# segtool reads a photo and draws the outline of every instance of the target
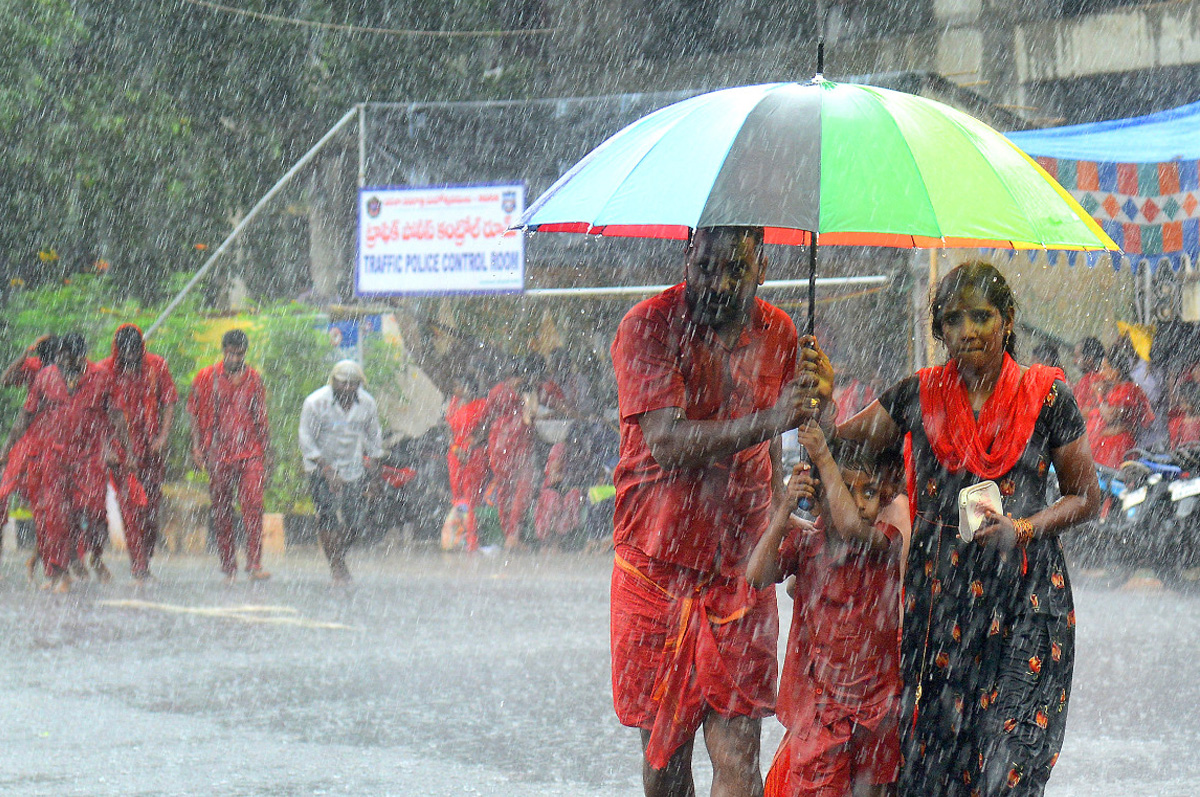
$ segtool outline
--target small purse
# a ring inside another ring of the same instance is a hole
[[[986,521],[985,510],[990,509],[997,513],[1002,513],[1002,501],[999,489],[994,481],[988,480],[967,487],[960,490],[958,501],[959,511],[959,537],[965,542],[972,542],[976,532]]]

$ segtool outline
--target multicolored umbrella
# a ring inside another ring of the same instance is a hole
[[[778,83],[731,88],[693,97],[656,111],[618,132],[581,160],[528,208],[516,228],[540,232],[570,232],[616,236],[686,239],[691,229],[710,226],[762,226],[767,243],[811,245],[810,280],[815,278],[815,244],[903,247],[964,247],[1119,251],[1117,246],[1067,192],[1004,136],[976,119],[936,101],[875,87],[826,81],[818,77],[808,84]]]

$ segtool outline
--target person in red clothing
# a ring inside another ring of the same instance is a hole
[[[832,422],[832,368],[812,338],[800,341],[788,315],[754,296],[767,271],[760,228],[703,228],[695,231],[684,252],[684,282],[638,304],[623,318],[611,348],[620,410],[620,459],[613,476],[617,492],[614,519],[615,558],[611,592],[612,687],[616,712],[623,725],[640,729],[643,750],[642,782],[646,795],[692,794],[694,790],[691,761],[695,733],[700,727],[713,765],[713,793],[742,796],[762,793],[759,751],[762,718],[774,710],[778,621],[774,589],[756,590],[745,581],[745,560],[769,522],[773,501],[784,500],[778,434],[817,414]]]
[[[1136,446],[1140,435],[1149,428],[1155,417],[1145,393],[1132,380],[1126,348],[1119,340],[1110,349],[1103,361],[1097,386],[1102,398],[1088,416],[1086,423],[1088,443],[1095,463],[1111,468],[1118,468]]]
[[[527,514],[536,494],[538,474],[535,452],[536,435],[533,424],[537,402],[534,387],[541,383],[543,361],[535,356],[522,361],[511,361],[507,376],[490,390],[486,402],[484,422],[488,429],[487,455],[491,474],[490,496],[498,512],[501,529],[505,537],[505,547],[509,549],[519,548]]]
[[[121,463],[110,443],[114,434],[126,453],[125,468],[134,467],[126,422],[114,397],[111,372],[86,360],[87,346],[83,336],[75,333],[64,336],[56,364],[39,371],[0,455],[6,462],[16,441],[36,422],[44,431],[39,437],[38,449],[28,460],[28,477],[34,497],[34,514],[37,527],[38,551],[52,588],[60,592],[69,591],[72,582],[68,568],[74,567],[77,575],[87,576],[82,558],[90,553],[91,565],[100,581],[109,581],[110,575],[101,558],[107,535],[105,496],[110,470]]]
[[[261,581],[271,577],[261,566],[263,498],[265,483],[273,469],[274,455],[270,439],[265,390],[260,374],[245,363],[249,342],[245,332],[237,329],[226,332],[222,339],[223,360],[199,372],[193,381],[186,408],[192,419],[191,430],[192,456],[197,468],[208,471],[213,524],[218,546],[221,569],[228,585],[236,581],[237,561],[235,549],[233,499],[236,490],[246,535],[246,570],[251,581]]]
[[[861,445],[835,440],[832,453],[821,430],[813,424],[801,425],[798,436],[819,476],[814,480],[807,464],[796,464],[788,488],[788,501],[779,507],[766,534],[759,540],[747,567],[748,582],[763,588],[795,575],[794,605],[779,690],[777,714],[787,730],[766,780],[766,797],[882,797],[897,778],[900,758],[898,737],[900,598],[902,537],[900,529],[880,520],[880,511],[894,497],[899,464],[890,457],[876,456]],[[814,527],[791,513],[799,499],[814,502],[819,517]]]
[[[15,358],[0,376],[0,387],[23,387],[28,392],[37,374],[43,367],[54,364],[60,342],[58,335],[46,334],[39,337]],[[29,452],[38,449],[36,422],[17,440],[3,470],[3,476],[0,480],[0,509],[7,520],[8,500],[14,492],[20,492],[26,503],[32,505],[33,501],[27,476],[27,459]],[[28,559],[26,566],[28,579],[33,580],[38,556],[36,550]],[[2,537],[0,537],[0,550],[2,550]]]
[[[149,565],[158,536],[158,517],[165,475],[167,445],[174,418],[178,395],[166,362],[161,356],[146,352],[142,332],[135,324],[122,324],[115,332],[112,345],[112,355],[99,363],[113,373],[114,396],[126,419],[136,464],[136,477],[141,489],[130,491],[128,483],[115,486],[125,530],[126,543],[131,562],[132,577],[140,583],[150,578]]]
[[[1138,434],[1149,426],[1154,417],[1144,392],[1134,383],[1121,381],[1108,390],[1098,407],[1091,412],[1087,421],[1088,439],[1095,463],[1111,468],[1119,468],[1136,446]]]
[[[1105,349],[1097,338],[1089,336],[1078,342],[1074,349],[1074,363],[1082,374],[1073,387],[1073,392],[1082,414],[1086,418],[1099,404],[1102,378],[1101,368],[1105,355]]]
[[[467,551],[478,551],[476,511],[488,481],[488,457],[484,424],[487,403],[486,398],[477,397],[477,381],[473,375],[461,379],[447,407],[446,418],[451,435],[451,441],[447,456],[453,511],[461,513],[465,535],[464,545]]]
[[[54,363],[60,344],[60,337],[52,334],[43,334],[36,339],[10,363],[0,376],[0,387],[30,387],[39,371],[46,366]]]
[[[536,536],[540,543],[555,546],[578,529],[583,521],[582,513],[585,499],[583,487],[565,482],[568,466],[568,457],[576,452],[568,452],[568,440],[553,444],[547,459],[544,478],[536,506],[534,523]]]

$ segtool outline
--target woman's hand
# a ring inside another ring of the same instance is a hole
[[[973,541],[978,544],[986,546],[994,546],[1005,552],[1012,550],[1016,544],[1016,530],[1012,518],[998,513],[989,508],[984,510],[985,521],[976,532]]]

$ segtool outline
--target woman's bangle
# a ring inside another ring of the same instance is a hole
[[[1016,545],[1021,546],[1025,546],[1034,539],[1034,528],[1032,522],[1027,518],[1013,520],[1013,524],[1016,536]]]

